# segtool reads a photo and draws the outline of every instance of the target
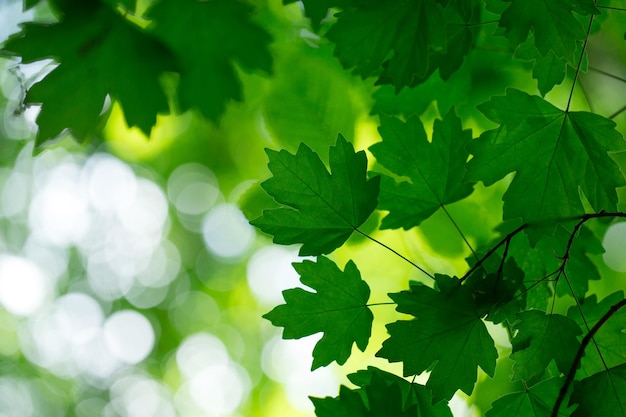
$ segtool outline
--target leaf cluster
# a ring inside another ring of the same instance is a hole
[[[434,272],[393,251],[424,274],[426,282],[409,282],[409,289],[388,295],[403,318],[386,324],[388,337],[374,355],[401,364],[406,379],[428,373],[425,386],[371,367],[348,377],[356,388],[341,387],[338,397],[312,398],[317,416],[372,415],[450,415],[447,403],[458,390],[472,395],[481,371],[488,377],[503,371],[525,388],[494,399],[487,415],[543,416],[624,415],[624,348],[623,292],[616,292],[599,302],[588,282],[603,279],[591,257],[604,251],[592,228],[599,219],[619,219],[617,188],[626,185],[624,173],[612,155],[626,150],[626,143],[613,120],[592,111],[572,111],[570,107],[577,79],[587,58],[586,45],[596,18],[607,12],[591,0],[546,2],[517,0],[477,2],[408,1],[386,2],[354,1],[340,2],[303,2],[306,14],[335,46],[335,55],[346,69],[394,88],[398,98],[409,88],[420,88],[436,76],[444,85],[473,51],[478,38],[485,35],[474,25],[488,15],[498,25],[491,37],[504,37],[518,58],[533,61],[532,74],[538,81],[539,96],[512,87],[476,107],[493,125],[475,137],[451,106],[444,116],[435,120],[430,136],[418,111],[402,110],[404,118],[382,113],[378,130],[382,140],[368,148],[376,163],[367,168],[364,151],[354,152],[341,135],[329,152],[330,174],[319,157],[303,144],[296,153],[268,151],[272,177],[261,185],[281,208],[268,210],[251,223],[281,244],[301,244],[301,255],[328,255],[356,233],[394,251],[362,230],[363,223],[378,209],[385,214],[378,228],[412,230],[440,211],[456,226],[471,252],[465,274],[455,277]],[[285,303],[264,316],[277,326],[284,327],[283,337],[289,339],[322,332],[323,336],[313,352],[313,368],[334,360],[339,364],[346,363],[346,352],[320,348],[332,337],[337,347],[355,344],[364,351],[365,317],[370,321],[372,307],[363,288],[346,298],[355,278],[364,289],[367,285],[350,260],[343,275],[330,282],[336,271],[313,283],[308,273],[301,282],[317,291],[296,290],[308,299],[295,301],[293,290],[285,290]],[[507,177],[499,238],[475,250],[446,207],[472,197],[477,183],[489,186]],[[573,71],[572,86],[566,106],[558,107],[543,96],[564,80],[567,72]],[[509,343],[497,347],[487,321],[506,328]],[[328,22],[326,11],[332,6],[341,10]],[[286,316],[310,318],[320,314],[320,320],[285,320]],[[319,256],[319,273],[331,259]],[[570,309],[555,311],[557,298]],[[343,319],[325,320],[330,316],[343,315]],[[340,222],[342,234],[335,232]]]

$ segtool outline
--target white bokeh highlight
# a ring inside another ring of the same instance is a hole
[[[112,353],[120,360],[126,363],[135,364],[141,361],[147,357],[153,348],[155,340],[155,335],[152,326],[146,317],[139,313],[133,310],[123,310],[113,313],[106,321],[103,328],[105,343]]]
[[[626,272],[626,222],[619,222],[608,227],[602,242],[605,251],[603,255],[603,259],[606,265],[613,270],[619,272]]]
[[[35,313],[43,304],[49,292],[49,281],[44,271],[36,264],[29,259],[8,254],[0,254],[0,304],[8,311],[17,316],[29,316]]]
[[[209,211],[204,219],[202,227],[202,232],[205,243],[208,249],[214,254],[222,258],[231,259],[235,259],[244,255],[251,246],[255,235],[254,231],[242,213],[236,205],[227,203],[217,205]]]

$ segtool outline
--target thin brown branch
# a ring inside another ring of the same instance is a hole
[[[612,316],[620,309],[626,306],[626,299],[624,299],[610,307],[609,311],[607,311],[593,327],[582,340],[579,348],[567,375],[552,410],[551,417],[557,417],[561,405],[565,398],[570,386],[574,379],[576,371],[580,364],[586,348],[597,332],[609,319]]]

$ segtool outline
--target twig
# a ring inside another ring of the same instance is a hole
[[[626,299],[624,299],[610,307],[609,311],[603,316],[600,319],[583,339],[567,375],[552,410],[551,417],[557,417],[561,405],[564,400],[568,390],[575,377],[576,371],[584,354],[585,349],[599,329],[607,322],[609,318],[615,314],[620,309],[626,305]]]

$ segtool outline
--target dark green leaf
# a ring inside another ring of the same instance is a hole
[[[390,381],[377,373],[373,373],[367,385],[358,390],[350,390],[342,385],[339,396],[335,398],[311,398],[315,406],[315,412],[318,417],[379,417],[383,416],[404,417],[416,417],[417,413],[417,405],[413,404],[403,407],[402,394],[399,381]]]
[[[279,152],[267,150],[270,161],[269,167],[274,176],[262,183],[263,188],[279,203],[288,207],[264,211],[263,216],[250,222],[266,233],[273,235],[275,243],[287,244],[304,243],[300,250],[301,255],[327,254],[339,247],[348,239],[355,229],[365,222],[376,207],[379,188],[379,177],[366,179],[367,161],[364,151],[355,152],[351,144],[340,135],[335,146],[330,148],[329,157],[331,173],[325,168],[318,155],[307,146],[302,144],[295,155],[283,150]]]
[[[626,143],[612,121],[596,114],[585,112],[564,112],[537,96],[531,96],[516,89],[509,89],[506,96],[494,98],[478,107],[488,118],[499,124],[499,128],[484,133],[470,144],[470,152],[475,156],[468,164],[467,179],[473,181],[480,180],[489,185],[511,172],[517,172],[504,197],[504,219],[522,218],[524,223],[540,223],[545,221],[569,218],[585,213],[580,194],[581,190],[595,210],[615,210],[617,201],[616,187],[626,185],[623,173],[607,153],[626,150]]]
[[[451,111],[441,120],[436,120],[434,124],[432,142],[428,141],[424,128],[419,118],[415,117],[409,118],[406,123],[394,118],[381,116],[381,125],[379,129],[383,141],[370,147],[370,151],[383,166],[399,177],[405,177],[409,180],[398,183],[388,176],[383,176],[379,208],[390,212],[383,220],[381,228],[401,228],[408,229],[418,225],[443,205],[452,203],[468,196],[472,192],[473,184],[463,182],[465,166],[469,154],[465,147],[472,139],[471,131],[462,129],[460,119]]]
[[[507,0],[510,4],[502,13],[499,25],[505,29],[505,34],[514,48],[526,40],[532,29],[535,39],[535,44],[542,56],[546,56],[552,51],[557,57],[564,58],[573,63],[575,62],[575,56],[576,42],[584,40],[586,35],[585,29],[571,12],[575,12],[582,16],[599,13],[594,4],[594,0],[555,0],[551,1],[539,0]]]
[[[353,342],[363,351],[366,347],[370,336],[373,316],[367,305],[370,293],[368,285],[363,281],[355,264],[351,260],[347,263],[344,271],[340,270],[332,261],[324,257],[319,257],[317,262],[307,261],[295,263],[294,267],[301,277],[301,282],[317,292],[310,292],[300,288],[289,289],[283,292],[286,303],[278,306],[262,317],[271,321],[274,326],[284,327],[283,339],[295,339],[321,332],[325,333],[314,347],[312,369],[327,365],[334,361],[342,365],[350,357]]]
[[[397,311],[413,315],[415,319],[408,321],[399,321],[386,325],[390,336],[376,355],[387,359],[392,362],[403,362],[403,372],[405,376],[419,374],[432,368],[431,373],[426,386],[433,391],[434,402],[451,398],[457,388],[470,395],[477,377],[478,365],[489,375],[493,375],[497,354],[493,341],[481,319],[471,294],[457,279],[441,275],[436,275],[436,281],[441,290],[438,291],[418,283],[413,283],[411,290],[389,295],[397,304]]]
[[[147,17],[153,21],[150,31],[170,46],[180,61],[181,73],[177,89],[179,104],[182,112],[196,107],[204,117],[217,120],[223,113],[229,100],[242,101],[241,85],[233,63],[236,62],[247,70],[260,70],[269,74],[272,69],[272,58],[268,50],[271,37],[265,30],[251,21],[251,6],[237,0],[219,0],[207,1],[185,0],[160,0],[147,13]]]
[[[615,417],[626,417],[626,364],[622,364],[612,368],[606,369],[582,380],[575,387],[571,397],[570,404],[579,404],[570,417],[608,416]]]
[[[475,272],[469,276],[464,285],[469,289],[475,301],[480,315],[486,315],[485,319],[496,323],[500,323],[508,319],[511,322],[515,321],[515,316],[519,311],[524,309],[526,304],[526,295],[524,283],[524,273],[516,264],[514,258],[508,258],[505,262],[500,264],[497,269],[493,271],[480,268]]]
[[[348,375],[349,380],[356,385],[360,387],[366,387],[370,385],[373,378],[376,375],[383,379],[389,386],[394,383],[398,384],[402,393],[402,399],[403,409],[407,409],[416,405],[417,407],[417,416],[424,417],[453,417],[447,402],[439,402],[433,405],[432,402],[432,392],[420,384],[412,383],[395,375],[371,366],[365,370],[361,370],[355,373]]]
[[[579,326],[573,320],[558,314],[549,314],[536,310],[522,311],[518,316],[518,321],[512,326],[516,332],[512,342],[512,353],[510,357],[515,361],[513,368],[513,380],[521,379],[527,381],[534,377],[542,375],[551,361],[554,360],[560,371],[567,374],[580,344],[577,338],[582,332]]]
[[[610,368],[626,362],[626,309],[622,308],[610,317],[608,321],[604,323],[594,336],[592,345],[587,348],[581,362],[581,369],[577,371],[577,376],[589,376],[597,372],[604,370],[606,365]],[[612,306],[624,299],[624,291],[617,291],[606,297],[601,301],[597,301],[597,296],[593,294],[581,302],[580,309],[574,306],[569,309],[567,315],[574,320],[583,328],[592,328],[602,316],[606,314]],[[581,309],[585,320],[581,318]],[[597,349],[599,349],[602,356],[600,357]]]
[[[350,8],[338,14],[338,22],[327,32],[327,37],[336,44],[335,54],[346,68],[355,68],[363,78],[378,74],[385,62],[386,78],[390,79],[396,87],[415,85],[413,79],[424,79],[429,68],[430,55],[434,51],[443,51],[446,46],[445,22],[442,10],[435,0],[401,0],[390,2],[370,1],[361,2],[359,8]]]
[[[64,15],[62,20],[55,24],[25,24],[22,31],[13,37],[5,44],[4,49],[22,57],[22,61],[27,63],[53,57],[60,65],[27,92],[25,104],[41,104],[42,108],[37,118],[39,129],[37,140],[38,147],[54,138],[66,128],[81,140],[95,133],[100,125],[101,114],[107,94],[121,104],[129,126],[137,126],[148,135],[156,121],[156,115],[168,111],[167,100],[162,90],[159,78],[164,72],[175,70],[173,58],[164,47],[106,7],[100,7],[91,11]]]
[[[486,413],[486,417],[551,417],[552,410],[561,388],[564,382],[563,378],[550,378],[539,383],[529,388],[522,392],[516,392],[503,396],[494,402],[491,409]],[[558,414],[559,417],[567,417],[571,411],[562,406]]]

